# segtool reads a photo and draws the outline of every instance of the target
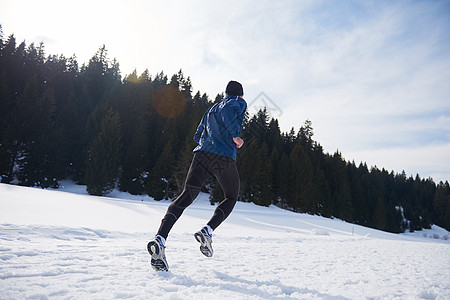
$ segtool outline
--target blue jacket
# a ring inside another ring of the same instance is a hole
[[[208,109],[204,115],[194,135],[194,141],[198,143],[198,145],[193,152],[199,151],[203,151],[217,154],[223,156],[227,156],[236,161],[237,147],[233,140],[234,137],[239,137],[241,132],[245,111],[247,107],[245,100],[237,96],[228,95],[220,102],[215,104]]]

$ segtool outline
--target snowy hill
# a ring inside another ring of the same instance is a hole
[[[200,252],[193,235],[211,216],[213,208],[208,201],[208,195],[200,194],[194,204],[188,208],[173,229],[167,242],[166,254],[170,267],[170,272],[153,272],[145,246],[157,229],[170,201],[154,201],[150,198],[114,192],[107,198],[87,196],[84,188],[65,181],[59,191],[36,189],[0,184],[0,299],[172,299],[436,299],[450,299],[450,233],[438,227],[428,230],[411,234],[395,235],[335,220],[285,211],[275,207],[260,207],[247,203],[238,203],[230,217],[216,231],[213,239],[214,257],[206,258]]]

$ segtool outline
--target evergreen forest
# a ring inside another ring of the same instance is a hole
[[[101,46],[88,62],[79,65],[76,56],[46,55],[43,43],[26,45],[24,41],[18,44],[13,34],[5,38],[0,26],[0,178],[2,183],[45,188],[57,188],[60,180],[69,179],[86,186],[91,195],[105,195],[115,189],[138,195],[148,195],[157,200],[174,198],[182,189],[195,145],[193,135],[202,116],[209,106],[223,98],[225,94],[219,94],[213,99],[200,92],[193,93],[191,79],[181,71],[169,77],[163,72],[152,74],[147,70],[140,74],[135,71],[122,78],[118,61],[109,59],[106,46]],[[253,115],[246,114],[242,132],[245,144],[238,152],[237,162],[241,181],[240,201],[249,202],[264,206],[275,205],[296,212],[320,215],[395,233],[421,230],[435,224],[450,230],[450,187],[448,181],[435,183],[432,178],[407,177],[405,172],[398,173],[343,160],[341,152],[325,153],[319,142],[313,139],[313,124],[307,119],[299,129],[281,133],[278,121],[270,116],[265,108]],[[204,186],[204,191],[210,193],[210,203],[220,202],[223,196],[220,186],[212,178]]]

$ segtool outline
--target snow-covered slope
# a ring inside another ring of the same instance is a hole
[[[231,216],[216,231],[213,238],[214,256],[208,259],[201,254],[193,235],[210,217],[214,208],[209,204],[207,195],[201,194],[192,206],[188,208],[173,229],[167,242],[166,254],[170,267],[170,272],[154,272],[150,266],[146,245],[158,228],[169,202],[114,192],[107,198],[87,196],[84,187],[65,182],[59,192],[0,184],[0,299],[153,299],[336,299],[450,299],[450,233],[436,226],[431,230],[409,234],[395,235],[335,220],[284,211],[275,207],[264,208],[247,203],[238,203]]]

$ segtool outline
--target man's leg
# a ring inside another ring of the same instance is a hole
[[[162,220],[161,225],[157,233],[159,235],[165,239],[167,239],[168,234],[177,220],[181,215],[186,207],[188,207],[198,195],[204,182],[209,178],[210,174],[207,170],[207,161],[203,152],[196,152],[189,169],[185,182],[184,190],[169,206],[165,216]]]
[[[223,190],[225,198],[221,202],[216,208],[212,217],[207,224],[214,230],[229,216],[233,209],[237,200],[239,192],[240,187],[240,183],[239,176],[235,161],[230,158],[226,157],[222,157],[218,159],[216,165],[211,170],[217,179]]]

